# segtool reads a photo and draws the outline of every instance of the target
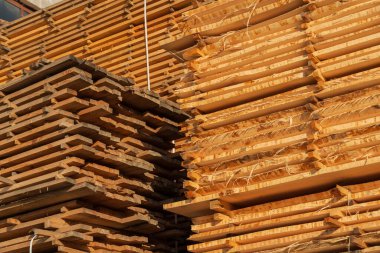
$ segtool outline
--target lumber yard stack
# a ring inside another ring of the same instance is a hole
[[[155,93],[132,86],[133,80],[112,74],[87,61],[68,56],[49,64],[44,65],[22,77],[14,79],[1,87],[0,112],[0,253],[27,252],[32,243],[32,252],[145,252],[182,252],[184,240],[187,236],[189,222],[184,218],[162,210],[162,203],[171,199],[179,199],[183,193],[182,184],[185,173],[181,168],[179,156],[172,152],[173,140],[181,136],[178,124],[188,116],[181,112],[174,103],[160,98]]]
[[[204,4],[186,13],[182,24],[183,34],[165,41],[162,46],[186,60],[190,72],[177,84],[175,92],[182,109],[194,115],[181,126],[185,137],[176,142],[177,150],[181,151],[189,179],[184,182],[187,200],[165,205],[166,210],[192,218],[194,233],[189,239],[194,243],[187,248],[191,252],[354,252],[380,252],[379,202],[380,156],[380,91],[380,1],[354,0],[343,1],[327,0],[283,0],[277,1],[219,0]]]
[[[115,74],[134,79],[137,86],[147,88],[145,48],[143,0],[65,0],[45,9],[40,10],[20,19],[8,24],[2,25],[0,29],[0,84],[20,76],[29,69],[30,64],[43,59],[56,60],[69,54],[74,55],[82,59],[87,59]],[[183,12],[194,8],[190,0],[148,0],[147,5],[148,30],[149,38],[150,66],[152,89],[163,97],[172,97],[172,86],[184,73],[185,65],[160,47],[158,42],[180,33],[178,26]]]

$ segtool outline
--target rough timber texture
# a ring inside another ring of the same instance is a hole
[[[0,87],[0,253],[28,252],[32,235],[38,235],[33,244],[33,253],[64,252],[68,253],[85,252],[180,252],[184,250],[182,246],[187,235],[189,222],[182,217],[163,211],[162,204],[170,199],[176,199],[182,196],[181,183],[185,175],[181,168],[178,155],[172,153],[172,140],[181,136],[177,124],[188,117],[178,109],[174,103],[160,98],[154,93],[131,86],[133,82],[129,79],[111,74],[91,63],[69,56],[49,64],[37,66],[35,70]]]
[[[139,87],[147,87],[143,17],[143,0],[65,0],[51,7],[38,11],[11,23],[0,26],[0,84],[11,80],[29,70],[29,65],[43,58],[54,60],[71,54],[83,59],[87,59],[115,74],[133,78]],[[160,48],[158,42],[180,33],[177,23],[181,20],[182,12],[192,9],[191,0],[148,0],[148,6],[150,59],[152,84],[153,90],[163,96],[172,97],[172,90],[171,85],[178,81],[184,73],[185,66],[171,54]]]
[[[185,137],[175,143],[182,155],[189,179],[184,182],[187,200],[165,205],[167,210],[193,218],[193,234],[190,238],[195,244],[188,247],[189,251],[198,253],[209,252],[379,252],[380,236],[378,187],[380,176],[380,85],[380,1],[364,0],[337,1],[333,0],[260,0],[220,0],[205,3],[184,14],[184,20],[180,25],[183,33],[161,43],[164,48],[186,60],[189,72],[175,87],[180,107],[194,116],[181,125]]]

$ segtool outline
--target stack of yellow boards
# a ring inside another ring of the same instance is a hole
[[[30,64],[44,58],[55,60],[70,54],[83,59],[87,59],[115,74],[133,78],[137,86],[146,88],[147,84],[146,73],[143,0],[66,0],[44,10],[40,10],[20,19],[0,27],[0,84],[13,79],[29,69]],[[158,42],[171,36],[179,34],[178,23],[183,12],[192,9],[191,0],[149,0],[147,12],[148,26],[152,89],[162,96],[170,97],[171,85],[178,81],[184,73],[184,64],[180,62],[168,52],[160,48]]]
[[[0,253],[27,252],[31,244],[33,253],[58,252],[62,253],[101,252],[107,253],[128,252],[144,253],[155,252],[182,252],[189,225],[188,221],[162,209],[162,202],[182,196],[182,183],[185,174],[181,169],[179,156],[171,152],[173,147],[172,140],[181,136],[177,123],[188,117],[172,102],[159,98],[157,94],[132,87],[133,82],[129,79],[114,75],[88,62],[69,56],[44,66],[22,77],[16,79],[0,87],[0,243]]]
[[[191,252],[284,252],[380,252],[380,197],[379,193],[380,177],[380,0],[349,0],[345,1],[325,0],[219,0],[202,5],[186,13],[182,24],[183,34],[162,42],[163,47],[186,60],[189,71],[176,86],[175,94],[182,108],[194,116],[182,125],[182,132],[187,136],[176,143],[188,172],[189,180],[184,183],[188,200],[167,204],[165,209],[193,218],[193,234],[189,239],[194,243],[187,248]]]

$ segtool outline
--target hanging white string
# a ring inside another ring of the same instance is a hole
[[[147,78],[148,89],[149,91],[151,90],[150,75],[150,70],[149,57],[149,53],[148,36],[148,31],[147,14],[147,0],[144,0],[144,21],[145,39],[146,58]]]
[[[38,236],[37,235],[36,233],[31,240],[30,242],[29,253],[33,253],[33,243],[34,239]]]

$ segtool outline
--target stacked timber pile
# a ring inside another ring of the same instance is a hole
[[[30,64],[44,58],[51,60],[56,60],[69,54],[74,55],[82,59],[87,59],[115,74],[133,78],[139,87],[147,87],[145,50],[144,31],[144,21],[143,0],[66,0],[46,9],[35,12],[11,23],[1,26],[0,31],[0,84],[11,80],[28,70]],[[158,42],[180,33],[177,23],[181,20],[182,13],[192,8],[191,0],[149,0],[147,13],[148,23],[149,43],[152,89],[162,96],[170,97],[172,93],[170,86],[179,80],[180,76],[184,74],[184,64],[179,61],[168,52],[160,48]]]
[[[287,0],[275,1],[221,0],[206,4],[185,14],[186,21],[182,24],[184,35],[166,41],[165,48],[186,59],[190,72],[178,83],[176,93],[182,108],[195,116],[181,126],[186,137],[177,142],[177,149],[181,151],[190,180],[184,183],[188,200],[165,205],[167,210],[193,218],[193,234],[189,239],[196,243],[188,248],[191,252],[348,252],[363,249],[358,252],[380,252],[379,201],[380,157],[380,53],[380,1]]]
[[[172,140],[180,136],[178,123],[186,118],[172,102],[161,99],[154,93],[130,86],[132,80],[111,74],[85,61],[69,56],[35,70],[0,87],[0,236],[0,253],[26,252],[32,243],[33,252],[172,252],[181,252],[182,238],[186,238],[187,224],[185,219],[162,210],[162,203],[181,196],[181,183],[184,176],[178,156],[171,152],[173,147]]]

